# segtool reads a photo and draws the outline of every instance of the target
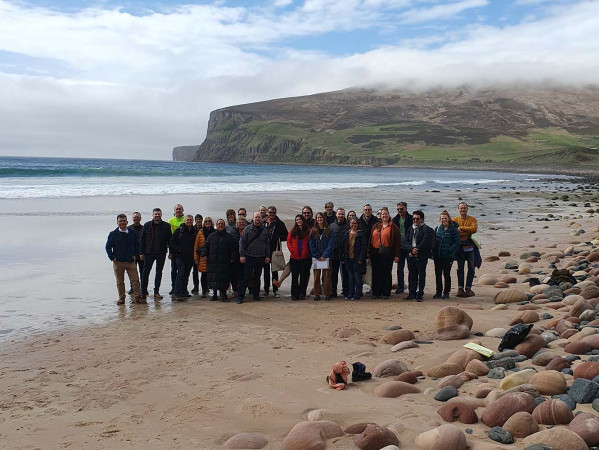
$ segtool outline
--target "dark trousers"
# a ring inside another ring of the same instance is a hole
[[[348,292],[346,295],[347,298],[354,298],[359,299],[361,295],[362,291],[362,274],[358,272],[358,259],[349,259],[348,257],[346,266],[347,270],[348,278]]]
[[[144,254],[144,269],[142,278],[141,289],[141,295],[148,295],[148,286],[149,276],[153,265],[156,261],[156,269],[154,285],[154,293],[159,293],[162,278],[162,274],[166,258],[166,254],[165,253],[161,254]]]
[[[201,286],[202,294],[203,295],[207,294],[209,290],[208,285],[208,281],[207,272],[201,272],[200,275],[200,282]]]
[[[139,279],[141,280],[143,277],[144,261],[143,261],[138,258],[136,262],[139,273]],[[130,287],[131,287],[132,290],[132,284]]]
[[[461,288],[468,287],[466,288],[471,288],[473,283],[475,271],[474,262],[474,251],[466,252],[460,247],[457,254],[457,271],[458,287]],[[466,261],[468,266],[468,271],[466,279],[466,283],[464,286],[464,268]]]
[[[193,261],[186,261],[181,258],[176,258],[175,262],[177,269],[177,275],[175,283],[175,288],[174,290],[175,294],[186,294],[189,278],[190,273],[194,265]]]
[[[231,265],[231,276],[230,278],[231,288],[234,292],[238,292],[243,276],[244,270],[244,265],[238,260]]]
[[[312,263],[311,258],[297,260],[295,259],[290,259],[289,261],[292,279],[291,284],[291,294],[293,298],[305,297],[309,280],[311,267]]]
[[[436,285],[436,293],[439,294],[443,293],[448,294],[451,290],[451,268],[453,263],[453,259],[449,258],[435,258],[434,262]],[[445,287],[443,290],[443,277],[445,281]]]
[[[404,274],[406,263],[408,257],[409,251],[401,249],[399,260],[397,264],[397,272],[398,288],[400,291],[404,291],[406,287],[405,284],[405,279]]]
[[[177,275],[177,266],[176,259],[173,255],[173,257],[171,260],[171,288],[174,292],[176,290],[175,287]]]
[[[428,262],[428,258],[421,258],[413,257],[408,259],[408,266],[409,294],[413,296],[422,296],[424,292],[424,289],[426,281],[426,267]]]
[[[199,278],[199,273],[197,269],[197,265],[195,264],[194,264],[192,269],[193,289],[195,291],[199,290],[199,283],[200,285]]]
[[[347,296],[348,290],[348,274],[347,270],[346,265],[343,261],[339,260],[331,260],[331,280],[332,292],[333,296],[337,296],[337,290],[339,273],[341,272],[342,286],[342,294],[344,297]]]
[[[268,264],[264,264],[264,273],[263,277],[264,281],[264,287],[265,293],[268,293],[271,285],[271,280],[278,280],[278,271],[271,272],[271,267],[270,263]],[[277,287],[273,285],[272,287],[273,289],[273,293],[277,293],[278,289]]]
[[[383,296],[390,296],[392,285],[392,277],[393,257],[384,256],[379,253],[378,249],[373,248],[371,252],[372,272],[372,295],[376,297]]]
[[[243,299],[248,282],[251,278],[253,285],[251,290],[254,300],[259,300],[260,290],[260,276],[264,267],[264,257],[252,257],[248,256],[244,265],[244,275],[242,279],[238,293],[238,298]]]

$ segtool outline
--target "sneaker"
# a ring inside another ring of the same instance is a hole
[[[244,301],[240,298],[237,298],[236,301],[237,304],[242,304],[243,302]]]
[[[436,292],[434,296],[433,294],[433,299],[440,299],[442,298],[442,294],[439,292],[437,292],[437,294]]]
[[[466,297],[471,297],[475,296],[475,294],[472,290],[471,288],[467,287],[465,291]]]
[[[217,301],[218,299],[217,294],[213,294],[213,295],[210,300],[211,301]]]
[[[404,293],[404,289],[402,289],[398,288],[397,290],[396,288],[395,294],[398,295],[402,294]]]
[[[449,293],[445,293],[442,295],[442,299],[446,300],[450,298]]]
[[[319,301],[321,299],[320,295],[316,295],[314,298],[314,301]]]
[[[457,297],[461,297],[462,298],[467,296],[466,293],[463,288],[459,288],[457,293],[456,295]]]
[[[221,299],[222,302],[228,302],[230,301],[227,296],[228,295],[224,295]]]
[[[403,300],[410,301],[411,301],[416,299],[416,296],[411,294],[410,294]]]
[[[273,297],[276,298],[280,298],[280,294],[278,292],[274,292]]]
[[[161,295],[157,292],[155,292],[153,296],[154,296],[154,298],[159,300],[164,298],[163,297],[162,295]]]
[[[417,296],[416,299],[417,302],[422,302],[423,300],[423,296]]]
[[[178,296],[181,297],[185,298],[189,298],[192,296],[188,293],[186,292]]]

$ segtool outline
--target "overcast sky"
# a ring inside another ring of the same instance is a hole
[[[304,95],[359,86],[426,88],[438,85],[483,84],[548,81],[573,85],[599,83],[599,1],[513,0],[228,0],[187,2],[127,0],[119,1],[56,0],[24,1],[0,0],[0,155],[170,159],[173,146],[199,144],[204,140],[210,111],[225,106],[282,97]]]

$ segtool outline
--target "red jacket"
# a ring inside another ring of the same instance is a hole
[[[306,259],[311,258],[309,246],[309,240],[308,231],[306,234],[301,240],[301,250],[299,247],[300,243],[300,239],[292,237],[292,231],[289,231],[287,238],[287,246],[290,252],[290,257],[295,260]]]

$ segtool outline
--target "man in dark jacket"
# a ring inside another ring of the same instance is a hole
[[[329,201],[330,202],[326,202],[324,206],[325,210],[324,215],[325,215],[325,219],[327,223],[329,226],[333,224],[336,220],[336,215],[334,210],[334,206],[333,202]]]
[[[119,214],[117,217],[117,228],[109,233],[105,247],[108,258],[112,261],[119,297],[117,304],[121,305],[125,303],[125,290],[124,273],[127,272],[131,284],[133,288],[132,303],[146,303],[146,300],[140,300],[140,286],[138,274],[136,266],[136,261],[139,256],[139,241],[135,232],[127,228],[127,218],[125,214]]]
[[[174,233],[171,239],[170,252],[177,268],[177,275],[175,283],[174,300],[180,300],[190,297],[187,287],[190,273],[194,265],[194,247],[196,236],[198,231],[194,226],[194,217],[191,215],[185,215],[185,221]]]
[[[398,214],[392,219],[393,223],[399,227],[401,234],[402,243],[407,231],[411,228],[413,223],[412,219],[412,215],[408,213],[406,202],[397,202],[397,208]],[[408,252],[402,248],[398,263],[397,264],[397,274],[398,286],[395,292],[397,294],[402,294],[405,290],[405,282],[404,271],[408,256]]]
[[[349,225],[345,218],[345,210],[342,208],[338,208],[336,212],[336,221],[330,225],[330,230],[334,233],[335,241],[335,248],[331,262],[331,274],[332,298],[336,298],[339,272],[341,271],[342,281],[342,294],[344,298],[348,296],[348,282],[349,280],[345,260],[345,244],[346,234],[349,229]]]
[[[277,210],[275,206],[269,206],[267,216],[263,223],[265,227],[268,235],[270,254],[277,249],[279,243],[287,240],[288,231],[285,224],[277,217]],[[271,271],[270,263],[264,265],[264,288],[265,296],[268,296],[271,280],[278,280],[278,271]],[[273,283],[273,294],[275,298],[279,298],[278,289]]]
[[[241,264],[245,264],[244,269],[244,275],[238,293],[237,304],[242,303],[249,278],[252,277],[253,281],[252,292],[254,300],[260,300],[260,276],[264,265],[270,263],[270,249],[267,232],[264,226],[260,212],[254,212],[251,224],[245,227],[239,241],[239,252]]]
[[[431,240],[433,236],[433,230],[424,223],[424,214],[421,210],[413,211],[413,226],[407,231],[401,247],[408,252],[409,292],[405,300],[415,300],[422,303],[426,277],[426,268],[428,261],[432,254],[431,244]]]
[[[154,208],[153,213],[153,220],[145,223],[142,231],[141,240],[140,256],[144,261],[144,270],[141,285],[141,295],[144,300],[148,295],[148,286],[149,276],[154,262],[156,262],[156,269],[154,285],[154,298],[158,300],[163,298],[159,292],[162,279],[162,273],[166,257],[169,244],[172,236],[171,227],[169,223],[162,220],[162,212],[160,208]]]
[[[379,220],[372,214],[372,208],[370,204],[366,204],[363,208],[363,213],[359,219],[360,224],[360,228],[364,231],[368,240],[370,239],[372,228]]]
[[[141,223],[142,217],[140,212],[134,212],[132,215],[133,224],[129,225],[127,228],[130,230],[134,231],[139,240],[140,248],[141,250],[141,234],[143,229],[143,225]],[[139,275],[139,279],[141,280],[143,273],[144,262],[138,257],[136,262],[138,267]],[[133,293],[132,285],[128,293],[131,294]]]

